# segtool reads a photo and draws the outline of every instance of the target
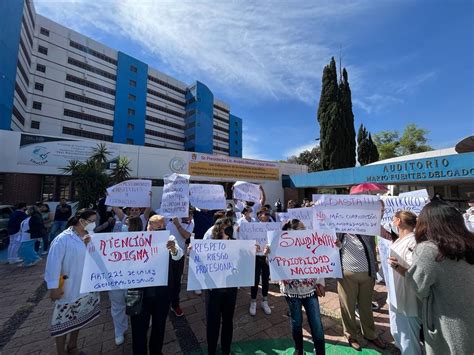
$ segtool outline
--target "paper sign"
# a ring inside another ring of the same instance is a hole
[[[420,190],[411,191],[409,192],[399,193],[399,197],[423,197],[430,198],[426,189],[422,189]]]
[[[164,183],[162,199],[160,210],[161,215],[172,218],[175,217],[188,217],[189,211],[189,175],[177,174],[175,173],[164,177]]]
[[[388,292],[388,301],[397,309],[397,299],[395,289],[393,270],[388,263],[387,259],[389,258],[390,254],[390,247],[392,242],[383,238],[379,237],[376,239],[378,240],[377,245],[379,252],[384,278]]]
[[[189,187],[190,197],[189,197],[191,205],[198,208],[202,209],[213,210],[221,210],[226,208],[226,202],[224,189],[222,185],[202,184],[190,184]]]
[[[339,249],[335,246],[336,238],[335,230],[325,229],[321,229],[317,231],[308,230],[274,231],[267,234],[270,247],[270,253],[268,256],[271,278],[276,281],[283,280],[317,278],[334,277],[338,278],[342,277]]]
[[[159,231],[157,232],[138,232],[93,234],[87,247],[80,289],[80,293],[100,291],[168,285],[168,268],[169,252],[166,246],[169,236],[169,231]]]
[[[258,203],[260,202],[260,186],[255,184],[250,183],[241,181],[237,181],[233,186],[233,198],[244,201],[250,201]]]
[[[239,240],[255,240],[260,247],[262,251],[267,244],[267,231],[281,231],[282,227],[281,222],[251,222],[249,223],[241,223],[239,229],[238,236]]]
[[[109,206],[128,207],[150,207],[150,202],[151,187],[152,183],[151,180],[128,180],[107,188],[107,195],[105,204]]]
[[[191,243],[192,247],[189,258],[188,280],[187,291],[193,290],[214,289],[232,287],[240,287],[253,286],[255,282],[255,253],[256,249],[255,245],[255,241],[239,240],[197,240],[193,239]]]
[[[339,233],[350,233],[366,235],[380,235],[381,210],[382,208],[379,196],[367,195],[313,195],[314,206],[313,208],[314,226],[316,229],[325,227],[328,228],[333,228]]]
[[[312,230],[313,228],[313,208],[309,207],[303,207],[305,208],[300,208],[288,209],[288,220],[295,219],[297,219],[301,221],[304,225],[306,229],[308,229]]]
[[[385,196],[381,198],[384,203],[384,213],[382,219],[382,225],[384,225],[391,222],[393,217],[396,212],[404,210],[406,211],[410,211],[418,215],[424,207],[429,201],[429,197],[411,197],[413,196],[393,197],[390,196],[386,197]]]
[[[277,212],[275,213],[276,217],[276,220],[281,222],[285,222],[289,220],[290,218],[288,213],[286,212]]]

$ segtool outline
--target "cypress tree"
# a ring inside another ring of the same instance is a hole
[[[377,147],[373,141],[370,132],[368,138],[368,139],[370,155],[370,159],[369,163],[375,162],[379,160],[379,153]]]
[[[368,143],[368,137],[366,128],[361,124],[358,131],[357,140],[357,159],[362,166],[368,164],[368,163],[370,159],[370,147]]]
[[[348,80],[348,74],[345,68],[343,70],[340,86],[340,101],[342,117],[341,118],[343,143],[340,147],[344,149],[341,153],[340,167],[353,167],[356,163],[356,135],[354,125],[354,115],[352,109],[351,89]]]

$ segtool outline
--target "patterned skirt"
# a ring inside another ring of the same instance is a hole
[[[73,302],[75,303],[63,304],[56,304],[53,313],[51,329],[51,336],[55,337],[64,335],[81,328],[92,321],[99,316],[100,312],[99,304],[100,302],[100,298],[98,293],[91,293]]]

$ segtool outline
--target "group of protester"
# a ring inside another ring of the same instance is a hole
[[[134,354],[162,354],[166,320],[170,309],[178,318],[184,314],[179,301],[186,252],[190,249],[189,238],[234,240],[242,223],[274,221],[276,217],[270,205],[265,205],[265,194],[262,188],[259,203],[236,201],[225,210],[213,211],[190,208],[188,217],[168,219],[150,209],[109,207],[101,199],[96,210],[80,209],[70,219],[63,200],[51,221],[51,243],[46,267],[45,278],[52,299],[56,302],[53,312],[51,334],[55,337],[58,355],[78,353],[77,341],[80,328],[99,316],[99,293],[80,293],[80,285],[87,244],[95,233],[170,230],[167,246],[170,255],[168,285],[126,290],[109,290],[116,345],[122,344],[130,321]],[[474,338],[469,334],[474,327],[474,305],[468,296],[474,292],[474,234],[467,230],[462,213],[443,201],[433,201],[424,207],[419,216],[407,211],[396,212],[389,231],[382,227],[380,235],[392,241],[389,263],[393,267],[397,307],[390,305],[390,328],[396,345],[403,354],[466,354],[474,351]],[[386,345],[377,335],[372,310],[372,299],[378,263],[374,236],[345,234],[338,234],[336,244],[340,251],[343,276],[337,283],[344,334],[350,346],[356,350],[361,351],[360,330],[365,339],[383,350]],[[287,302],[296,354],[303,354],[302,307],[306,313],[316,354],[325,354],[325,343],[318,298],[325,296],[324,279],[280,280],[280,290]],[[230,354],[233,334],[233,318],[239,288],[231,287],[205,291],[205,301],[208,353],[216,354],[220,333],[222,354]],[[251,289],[249,312],[254,317],[257,312],[257,296],[260,283],[262,292],[260,307],[267,316],[273,312],[268,300],[270,273],[267,257],[272,252],[268,246],[263,250],[257,249],[254,285]],[[32,219],[38,210],[21,204],[11,219],[10,239],[16,241],[23,228],[28,228],[31,241],[38,239]],[[306,228],[300,220],[293,219],[282,223],[282,230],[298,230]],[[290,200],[286,208],[296,208],[298,204]],[[299,206],[310,207],[312,201],[306,200]],[[275,211],[282,211],[277,201]],[[53,234],[65,228],[57,237]],[[13,250],[11,262],[16,262]],[[356,313],[360,320],[360,328],[357,322]],[[151,335],[147,336],[150,325]]]

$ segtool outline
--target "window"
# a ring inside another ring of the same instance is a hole
[[[23,28],[26,34],[31,47],[33,46],[33,37],[32,37],[27,24],[25,20],[25,17],[23,17],[22,20]]]
[[[239,144],[237,140],[235,140],[235,144],[238,145]]]
[[[50,30],[48,30],[43,27],[40,28],[40,33],[45,36],[49,37],[50,32],[48,31]]]
[[[136,73],[137,73],[137,67],[133,65],[130,66],[130,71]]]
[[[221,137],[215,135],[212,137],[216,140],[227,143],[230,141],[227,138]]]
[[[68,81],[91,88],[95,90],[96,90],[110,94],[115,96],[115,90],[109,88],[89,81],[69,74],[67,74],[66,79]]]
[[[31,128],[34,129],[39,129],[40,127],[40,123],[41,122],[37,121],[32,120],[31,123]]]
[[[21,114],[15,106],[13,106],[13,116],[16,117],[19,122],[24,126],[25,122],[25,118]]]
[[[32,108],[37,110],[41,110],[42,108],[42,103],[35,101],[34,100]]]
[[[169,96],[150,89],[147,89],[147,93],[148,93],[151,95],[158,97],[176,104],[181,106],[185,106],[186,104],[186,102],[182,100],[179,100]]]
[[[31,4],[29,0],[27,0],[26,3],[27,10],[32,24],[33,26],[33,28],[35,28],[35,24],[32,10],[31,9]]]
[[[19,96],[24,105],[27,105],[27,98],[23,91],[22,91],[20,87],[16,82],[15,84],[15,91]]]
[[[171,140],[173,140],[184,143],[185,139],[186,138],[180,137],[179,137],[165,133],[154,131],[155,130],[146,129],[145,132],[146,134]]]
[[[91,122],[99,123],[104,125],[113,126],[114,124],[112,120],[88,114],[67,109],[64,109],[64,116],[72,117],[75,118]]]
[[[24,43],[22,38],[20,36],[20,46],[28,64],[31,68],[31,59],[28,53],[28,51]]]
[[[36,69],[38,71],[45,73],[46,69],[46,66],[41,64],[37,64]]]
[[[213,125],[213,128],[220,131],[227,133],[229,133],[229,130],[225,128],[215,125]]]
[[[134,130],[134,124],[128,123],[127,128],[129,130]]]
[[[71,99],[74,100],[91,105],[103,108],[114,111],[115,108],[114,105],[97,100],[77,94],[70,92],[66,91],[65,94],[65,98]]]
[[[130,108],[128,110],[128,116],[134,116],[135,114],[135,110]]]
[[[128,94],[128,99],[132,101],[136,101],[136,96],[132,94]]]
[[[89,138],[98,140],[107,141],[111,142],[113,140],[111,136],[103,134],[91,132],[92,131],[76,129],[68,127],[63,127],[62,132],[64,134],[73,135],[75,136]]]
[[[127,137],[126,144],[133,145],[134,144],[134,140],[129,138],[128,139]]]
[[[169,114],[174,115],[178,117],[184,117],[185,115],[176,111],[158,105],[147,101],[146,106]]]
[[[219,116],[215,115],[213,115],[214,119],[215,119],[222,122],[227,123],[229,123],[229,121]]]
[[[136,87],[136,81],[134,80],[129,80],[129,86],[132,87]]]
[[[91,72],[107,78],[115,81],[117,76],[106,71],[82,62],[73,58],[69,57],[68,59],[68,63]]]
[[[96,51],[81,44],[73,41],[71,40],[70,42],[70,46],[79,50],[86,53],[90,54],[95,57],[103,60],[109,63],[116,65],[117,61],[114,59]]]
[[[43,46],[39,45],[38,48],[38,52],[44,54],[44,55],[48,55],[48,48],[47,48]]]
[[[19,70],[21,74],[27,85],[28,87],[29,85],[29,79],[27,74],[25,70],[21,64],[20,61],[17,61],[17,67]]]
[[[150,76],[148,76],[148,80],[158,84],[176,91],[184,95],[186,92],[186,91],[170,84],[157,78]]]
[[[35,90],[42,91],[44,91],[44,85],[41,83],[37,83],[36,81],[35,86]]]
[[[214,104],[213,106],[218,110],[219,110],[228,114],[229,112],[230,114],[230,111],[224,108]]]
[[[166,121],[166,120],[151,116],[147,115],[146,114],[146,119],[147,121],[156,123],[170,127],[182,130],[185,129],[185,126],[175,123]]]

